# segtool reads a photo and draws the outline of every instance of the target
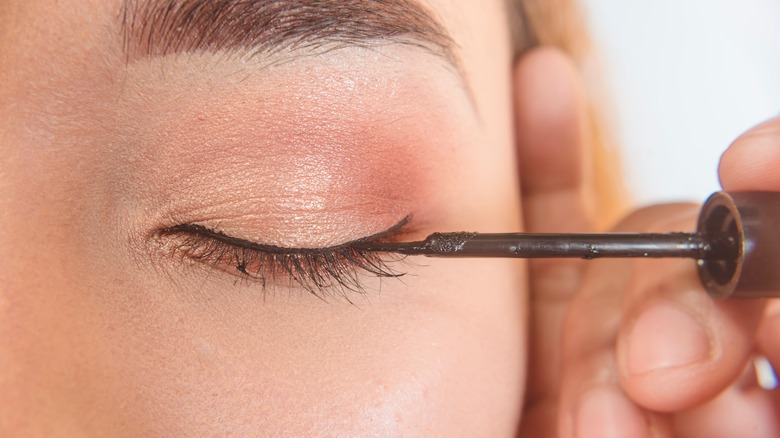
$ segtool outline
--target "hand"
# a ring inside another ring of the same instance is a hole
[[[779,404],[776,393],[758,389],[750,364],[756,349],[777,364],[780,359],[780,316],[780,306],[770,304],[764,317],[764,302],[712,301],[700,287],[692,261],[680,260],[541,260],[530,263],[531,307],[529,379],[521,436],[608,437],[678,436],[739,437],[778,436]],[[526,228],[530,232],[593,232],[595,200],[588,158],[592,156],[588,139],[588,118],[578,73],[562,53],[549,49],[537,49],[519,61],[515,74],[515,95],[518,153]],[[744,135],[723,155],[721,177],[725,190],[780,190],[780,120],[773,120]],[[617,227],[616,231],[677,231],[694,229],[698,206],[679,204],[653,207],[634,213]]]
[[[560,436],[569,437],[645,437],[775,437],[780,433],[780,400],[776,391],[766,391],[757,385],[750,360],[758,353],[766,356],[773,363],[780,365],[780,308],[770,302],[766,314],[764,301],[712,301],[700,286],[692,261],[681,260],[607,260],[593,263],[585,274],[583,286],[571,304],[563,332],[563,373],[559,411]],[[780,191],[780,118],[758,126],[739,138],[723,156],[720,172],[723,188],[732,191],[757,190]],[[619,226],[618,231],[679,231],[695,229],[696,206],[671,205],[654,207],[635,213]]]

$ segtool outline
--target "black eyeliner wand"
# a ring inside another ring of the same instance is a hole
[[[629,233],[583,234],[483,233],[453,232],[451,233],[434,233],[421,241],[397,243],[373,243],[360,247],[365,250],[391,252],[409,255],[423,255],[433,257],[497,257],[520,258],[576,258],[591,259],[613,257],[622,258],[631,257],[712,259],[717,258],[734,258],[738,252],[734,241],[725,240],[720,247],[715,247],[705,237],[698,233]]]
[[[708,198],[702,207],[696,233],[618,233],[596,234],[551,234],[505,233],[495,234],[460,232],[432,234],[422,241],[395,243],[368,242],[359,247],[363,250],[438,257],[574,258],[584,259],[637,257],[652,258],[690,258],[696,260],[701,281],[707,291],[714,297],[753,298],[780,297],[780,229],[774,228],[780,215],[780,193],[768,192],[743,192],[735,193],[717,192]]]

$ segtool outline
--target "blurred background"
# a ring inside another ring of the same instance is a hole
[[[702,200],[710,193],[718,189],[717,164],[721,153],[740,134],[753,125],[780,113],[780,0],[649,0],[637,1],[603,0],[582,0],[602,60],[606,86],[611,95],[613,113],[630,191],[638,204],[683,200]]]

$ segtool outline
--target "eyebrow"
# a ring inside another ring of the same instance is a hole
[[[454,54],[454,42],[435,16],[415,0],[143,0],[125,0],[120,15],[124,52],[129,60],[141,57],[162,56],[175,53],[216,52],[242,52],[251,55],[271,55],[285,51],[318,51],[351,46],[368,47],[390,43],[414,46],[443,57],[459,70],[459,63]]]

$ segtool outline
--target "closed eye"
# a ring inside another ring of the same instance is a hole
[[[162,237],[171,237],[177,239],[172,247],[174,253],[232,274],[258,282],[265,288],[269,284],[289,283],[296,284],[319,298],[337,294],[349,300],[348,292],[364,293],[365,289],[360,278],[365,275],[383,278],[398,278],[405,274],[394,269],[393,265],[403,259],[403,255],[367,251],[358,247],[362,244],[376,242],[387,242],[400,234],[409,221],[408,216],[386,231],[338,245],[321,248],[291,248],[258,243],[234,237],[198,224],[182,224],[163,229],[158,233]]]

